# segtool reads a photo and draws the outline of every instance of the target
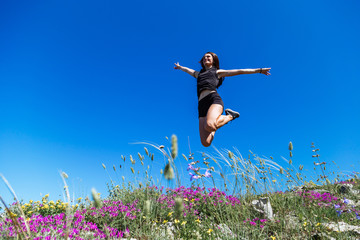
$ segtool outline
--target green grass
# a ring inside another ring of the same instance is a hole
[[[164,159],[166,167],[162,171],[163,179],[155,181],[152,176],[154,156],[148,149],[144,147],[145,155],[138,153],[138,160],[131,156],[122,160],[129,159],[131,165],[126,168],[134,174],[133,181],[126,182],[124,177],[120,177],[113,166],[117,181],[109,173],[108,196],[103,199],[93,190],[93,199],[88,198],[71,201],[66,183],[67,175],[62,173],[67,201],[49,201],[49,196],[45,196],[41,201],[21,202],[17,205],[6,206],[4,213],[0,219],[0,239],[55,239],[76,239],[116,239],[120,238],[151,239],[331,239],[360,239],[360,230],[338,232],[327,224],[342,222],[360,228],[360,183],[357,172],[353,174],[351,180],[340,173],[331,172],[326,169],[326,163],[321,162],[318,149],[312,144],[315,171],[320,172],[312,181],[302,174],[303,166],[294,167],[292,159],[293,145],[289,144],[289,158],[283,167],[270,158],[263,158],[251,152],[246,160],[236,151],[215,151],[214,155],[203,153],[199,158],[192,153],[178,157],[176,135],[171,140],[171,146],[168,150],[163,146],[147,144],[153,149],[160,152]],[[271,218],[263,213],[256,211],[252,202],[264,197],[269,199],[274,214]],[[181,181],[187,170],[179,169],[183,161],[188,162],[188,170],[192,175],[192,185],[187,187],[182,186]],[[141,172],[135,170],[135,166],[142,168]],[[344,188],[348,185],[353,186],[351,190]],[[164,185],[172,185],[172,188],[165,188]],[[347,203],[349,199],[354,203]],[[24,218],[29,228],[26,227]],[[108,171],[104,164],[104,170]]]

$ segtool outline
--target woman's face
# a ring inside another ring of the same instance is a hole
[[[206,67],[210,67],[213,66],[213,56],[210,54],[208,53],[204,55],[203,59],[203,63]]]

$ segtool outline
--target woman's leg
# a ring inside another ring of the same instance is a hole
[[[199,131],[202,145],[206,147],[209,147],[214,138],[215,131],[211,132],[209,132],[203,127],[206,125],[206,121],[207,117],[200,117],[199,120]]]
[[[212,104],[209,109],[207,113],[206,121],[204,125],[204,127],[207,132],[214,132],[226,124],[230,121],[234,119],[233,118],[231,115],[221,115],[223,111],[223,106],[219,104]]]

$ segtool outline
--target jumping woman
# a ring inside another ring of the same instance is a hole
[[[240,116],[238,112],[228,109],[225,110],[226,115],[222,115],[224,108],[223,102],[216,90],[222,83],[225,77],[235,76],[242,74],[248,74],[259,73],[269,75],[270,68],[244,69],[223,70],[219,68],[219,60],[216,54],[208,51],[202,58],[199,63],[200,63],[202,68],[199,72],[189,68],[181,66],[179,63],[175,63],[174,69],[179,69],[189,74],[197,79],[198,112],[199,114],[199,131],[202,145],[206,147],[210,146],[214,138],[215,132],[221,127]]]

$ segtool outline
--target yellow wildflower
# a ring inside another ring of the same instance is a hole
[[[213,230],[213,229],[210,228],[210,229],[206,232],[210,235]]]
[[[184,198],[184,201],[189,201],[188,198]]]
[[[170,212],[169,211],[168,216],[170,216],[174,213],[172,212]]]
[[[186,221],[184,221],[180,224],[183,225],[184,225],[188,222]]]
[[[275,181],[277,180],[272,180],[273,183],[277,182]]]
[[[43,197],[48,198],[49,196],[49,194],[47,194]]]
[[[271,239],[274,240],[277,238],[274,236],[270,236]]]
[[[178,224],[180,221],[177,219],[174,220],[175,224]]]
[[[195,200],[196,199],[192,199],[191,202],[193,203]]]
[[[164,224],[168,222],[168,220],[164,220],[163,223]]]
[[[82,197],[80,197],[76,200],[80,202],[82,199]]]
[[[304,222],[303,224],[304,228],[307,224],[307,222]]]
[[[29,203],[32,204],[33,202],[33,200],[30,200]]]
[[[200,219],[196,219],[195,222],[200,223],[201,223],[201,220]]]

